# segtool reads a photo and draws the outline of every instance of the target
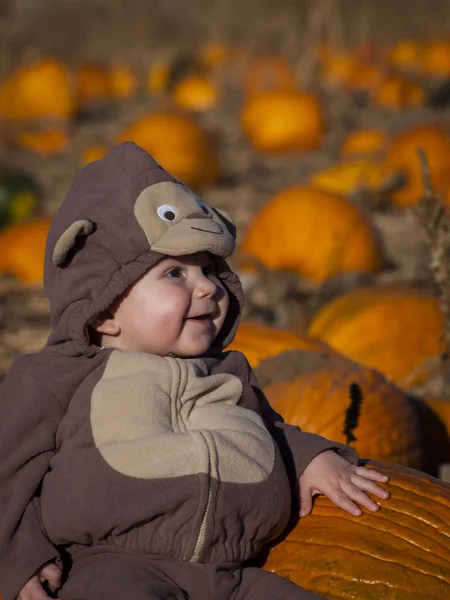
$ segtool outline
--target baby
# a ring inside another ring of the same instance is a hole
[[[248,564],[265,546],[282,534],[295,507],[303,517],[311,512],[313,495],[323,494],[354,516],[379,507],[365,492],[384,499],[389,494],[375,483],[387,481],[380,473],[357,466],[357,456],[351,448],[287,424],[269,405],[247,361],[240,352],[224,352],[236,333],[243,297],[238,278],[225,261],[235,248],[235,228],[227,214],[211,208],[166,172],[143,150],[129,142],[117,146],[107,157],[83,168],[76,178],[50,229],[46,251],[44,283],[50,302],[52,331],[44,350],[16,359],[1,387],[0,416],[0,595],[3,600],[45,600],[57,590],[62,600],[161,599],[223,600],[306,599],[319,597],[286,580]]]

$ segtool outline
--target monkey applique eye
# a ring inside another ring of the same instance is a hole
[[[159,206],[157,209],[157,213],[159,217],[165,221],[169,221],[170,222],[175,220],[177,216],[177,211],[175,207],[171,205],[167,204],[166,204]]]
[[[205,214],[210,214],[210,212],[208,206],[198,198],[196,198],[196,201],[197,203]]]

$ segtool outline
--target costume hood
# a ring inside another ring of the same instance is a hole
[[[232,254],[235,246],[235,227],[228,215],[222,211],[208,207],[194,193],[164,170],[149,154],[132,142],[126,142],[117,146],[103,159],[85,166],[77,175],[52,223],[47,240],[44,271],[44,286],[49,298],[52,330],[48,343],[68,355],[93,355],[99,350],[89,340],[88,325],[135,281],[164,256],[179,256],[208,250],[215,257],[218,267],[218,274],[230,296],[230,307],[223,327],[210,350],[213,355],[221,352],[233,339],[240,315],[243,294],[237,275],[231,271],[224,259]]]

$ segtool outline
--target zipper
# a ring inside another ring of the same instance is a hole
[[[211,491],[210,478],[209,481],[209,485],[207,505],[206,506],[196,543],[194,550],[189,562],[199,562],[202,550],[203,550],[206,532],[206,526],[210,508],[211,502]]]

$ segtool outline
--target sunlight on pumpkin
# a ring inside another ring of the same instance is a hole
[[[450,597],[450,538],[448,534],[448,515],[450,511],[450,485],[416,470],[387,462],[371,460],[367,466],[388,475],[390,482],[381,485],[391,493],[388,500],[376,499],[381,509],[374,513],[365,512],[361,517],[353,517],[322,496],[316,498],[312,514],[299,522],[286,538],[271,549],[264,567],[317,594],[334,600],[395,598],[404,600],[418,598],[429,600],[443,600]],[[333,545],[332,551],[323,551],[330,547],[330,537]]]
[[[380,373],[370,368],[352,361],[341,355],[322,355],[318,361],[316,356],[312,365],[305,367],[308,363],[308,357],[301,354],[297,374],[285,381],[264,386],[264,391],[272,407],[281,414],[287,423],[299,425],[302,430],[317,434],[346,444],[346,437],[344,433],[345,412],[350,403],[349,394],[350,384],[355,383],[360,387],[363,399],[359,421],[354,433],[356,440],[353,444],[360,456],[388,460],[421,469],[423,459],[418,421],[413,405],[403,391],[388,380]],[[284,355],[283,361],[295,360],[295,353]],[[269,362],[261,364],[262,374],[269,366]],[[255,372],[259,377],[259,369]]]
[[[251,266],[245,255],[255,258],[271,269],[291,270],[306,278],[319,282],[323,281],[339,273],[355,271],[364,272],[376,272],[383,267],[383,256],[381,247],[375,231],[368,216],[355,205],[340,196],[324,192],[308,186],[296,186],[281,191],[269,200],[256,214],[244,235],[238,258],[242,267],[251,270]]]
[[[234,340],[227,350],[233,350],[242,352],[246,357],[253,369],[257,367],[261,361],[269,357],[288,350],[299,349],[334,353],[332,349],[319,339],[315,339],[307,334],[299,334],[251,321],[245,321],[240,323]]]
[[[353,290],[339,296],[319,309],[312,319],[308,331],[310,335],[318,337],[340,352],[361,363],[379,370],[401,385],[410,373],[419,367],[426,359],[438,356],[445,348],[443,336],[443,318],[437,297],[401,284],[389,286],[371,287]]]

